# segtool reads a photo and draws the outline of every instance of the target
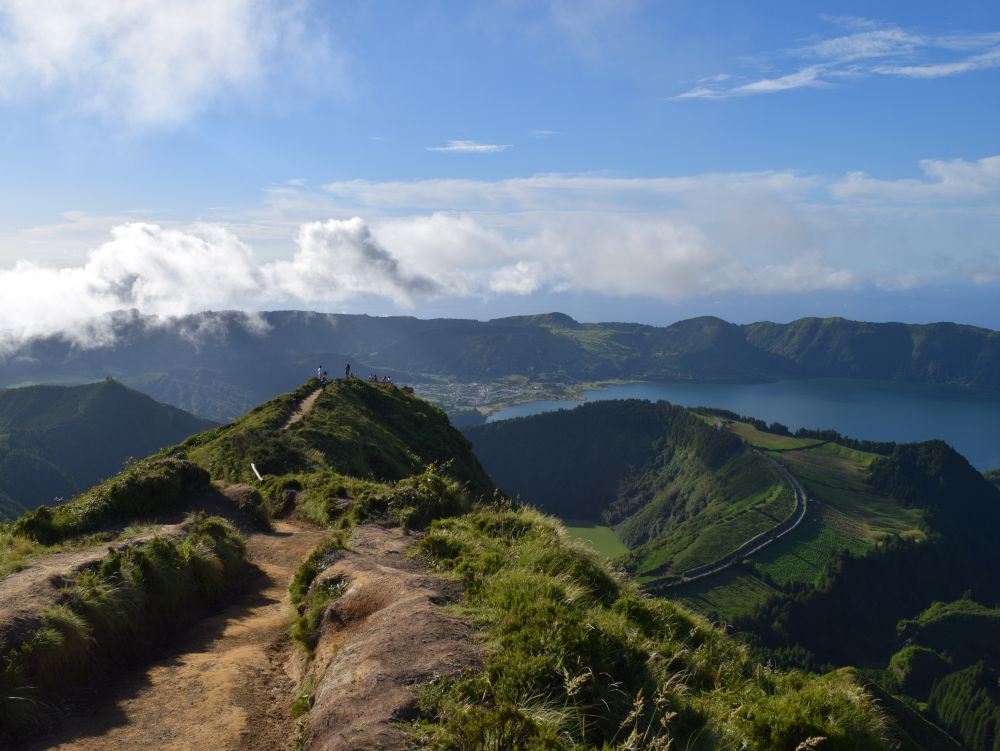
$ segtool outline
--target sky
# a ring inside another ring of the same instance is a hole
[[[663,324],[694,315],[716,315],[738,322],[835,315],[864,320],[957,321],[1000,329],[1000,3],[928,1],[506,0],[483,2],[347,0],[0,0],[0,343],[76,329],[92,317],[124,307],[168,317],[210,309],[309,309],[334,312],[487,318],[559,309],[583,321],[626,320]]]

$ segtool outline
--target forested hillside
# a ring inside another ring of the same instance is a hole
[[[211,419],[230,419],[262,400],[292,388],[321,364],[338,375],[349,360],[362,376],[373,370],[413,381],[493,382],[520,377],[534,383],[572,383],[612,379],[730,381],[749,382],[791,378],[836,377],[924,382],[988,390],[1000,389],[1000,332],[948,323],[921,325],[852,322],[842,319],[802,319],[788,324],[756,323],[741,326],[706,316],[661,327],[627,323],[580,323],[560,313],[485,321],[368,316],[281,311],[250,316],[235,312],[203,313],[165,322],[123,311],[93,324],[104,333],[87,348],[57,337],[32,340],[0,361],[0,385],[30,382],[81,382],[110,375],[159,399]]]
[[[0,518],[11,518],[21,511],[76,494],[101,479],[117,472],[128,457],[141,458],[210,426],[211,422],[158,402],[115,381],[106,380],[77,387],[33,386],[0,391]]]
[[[596,521],[612,526],[631,551],[626,564],[648,584],[720,560],[744,542],[776,526],[791,516],[796,504],[792,489],[771,462],[744,445],[735,434],[709,423],[687,410],[667,403],[630,400],[591,403],[572,409],[465,429],[483,463],[504,490],[565,519]]]

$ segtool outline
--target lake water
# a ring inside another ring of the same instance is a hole
[[[628,399],[664,400],[684,406],[707,406],[723,408],[769,421],[779,421],[793,430],[800,428],[831,428],[846,436],[864,439],[906,442],[940,438],[951,444],[981,471],[1000,466],[1000,394],[979,394],[952,387],[841,379],[814,379],[757,384],[684,383],[640,383],[611,385],[606,388],[583,392],[587,400]],[[548,400],[517,405],[492,413],[488,422],[577,406],[581,402]]]

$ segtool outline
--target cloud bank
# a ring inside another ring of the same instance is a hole
[[[81,343],[94,339],[84,323],[111,310],[130,309],[169,318],[210,309],[266,310],[282,307],[400,311],[451,300],[490,301],[566,292],[671,303],[717,295],[782,296],[872,289],[907,290],[935,284],[991,285],[1000,281],[1000,155],[976,160],[924,160],[918,177],[888,180],[858,172],[834,177],[787,172],[726,173],[656,178],[622,178],[604,175],[545,175],[497,181],[442,179],[402,182],[342,181],[316,189],[294,184],[273,188],[263,208],[195,226],[119,221],[81,262],[57,268],[21,260],[0,272],[0,316],[5,346],[33,337],[67,331]],[[25,232],[35,248],[44,243],[47,228]],[[73,213],[65,226],[93,227],[88,217]],[[64,228],[51,236],[65,244]]]
[[[87,262],[80,267],[52,268],[21,260],[12,269],[0,271],[0,352],[36,337],[62,333],[82,345],[103,342],[101,332],[94,330],[94,320],[109,312],[132,308],[146,314],[169,318],[212,309],[259,310],[276,303],[323,304],[367,296],[386,298],[404,307],[438,292],[433,279],[402,269],[393,255],[380,245],[360,218],[341,221],[313,222],[302,227],[290,259],[264,263],[255,259],[253,251],[226,227],[202,226],[183,231],[146,223],[131,223],[112,228],[111,239],[89,254]]]
[[[67,107],[133,126],[170,126],[183,123],[218,99],[252,92],[280,74],[284,89],[298,81],[340,86],[339,61],[326,37],[310,28],[306,21],[308,6],[303,0],[141,0],[108,3],[100,0],[0,0],[0,97],[30,97],[39,91],[54,93]],[[314,81],[316,70],[324,71],[325,82]]]

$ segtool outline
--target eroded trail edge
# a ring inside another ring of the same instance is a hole
[[[454,675],[481,667],[485,655],[471,627],[460,618],[446,611],[442,606],[459,601],[463,594],[461,582],[432,574],[422,562],[405,555],[414,539],[399,528],[367,524],[354,529],[347,549],[336,562],[316,577],[313,588],[335,579],[342,583],[343,594],[327,607],[322,620],[319,643],[305,682],[313,687],[314,702],[303,744],[305,749],[328,751],[392,750],[413,748],[413,742],[399,725],[416,716],[416,696],[412,688],[437,677]]]
[[[288,600],[288,584],[298,564],[329,533],[294,521],[277,521],[273,533],[248,536],[249,560],[259,569],[258,578],[239,601],[195,626],[163,657],[142,670],[119,677],[107,696],[83,713],[77,713],[61,727],[57,734],[34,748],[50,748],[65,751],[117,751],[121,749],[234,750],[273,751],[289,747],[295,731],[288,707],[296,683],[291,666],[292,648],[286,634],[293,615]]]

